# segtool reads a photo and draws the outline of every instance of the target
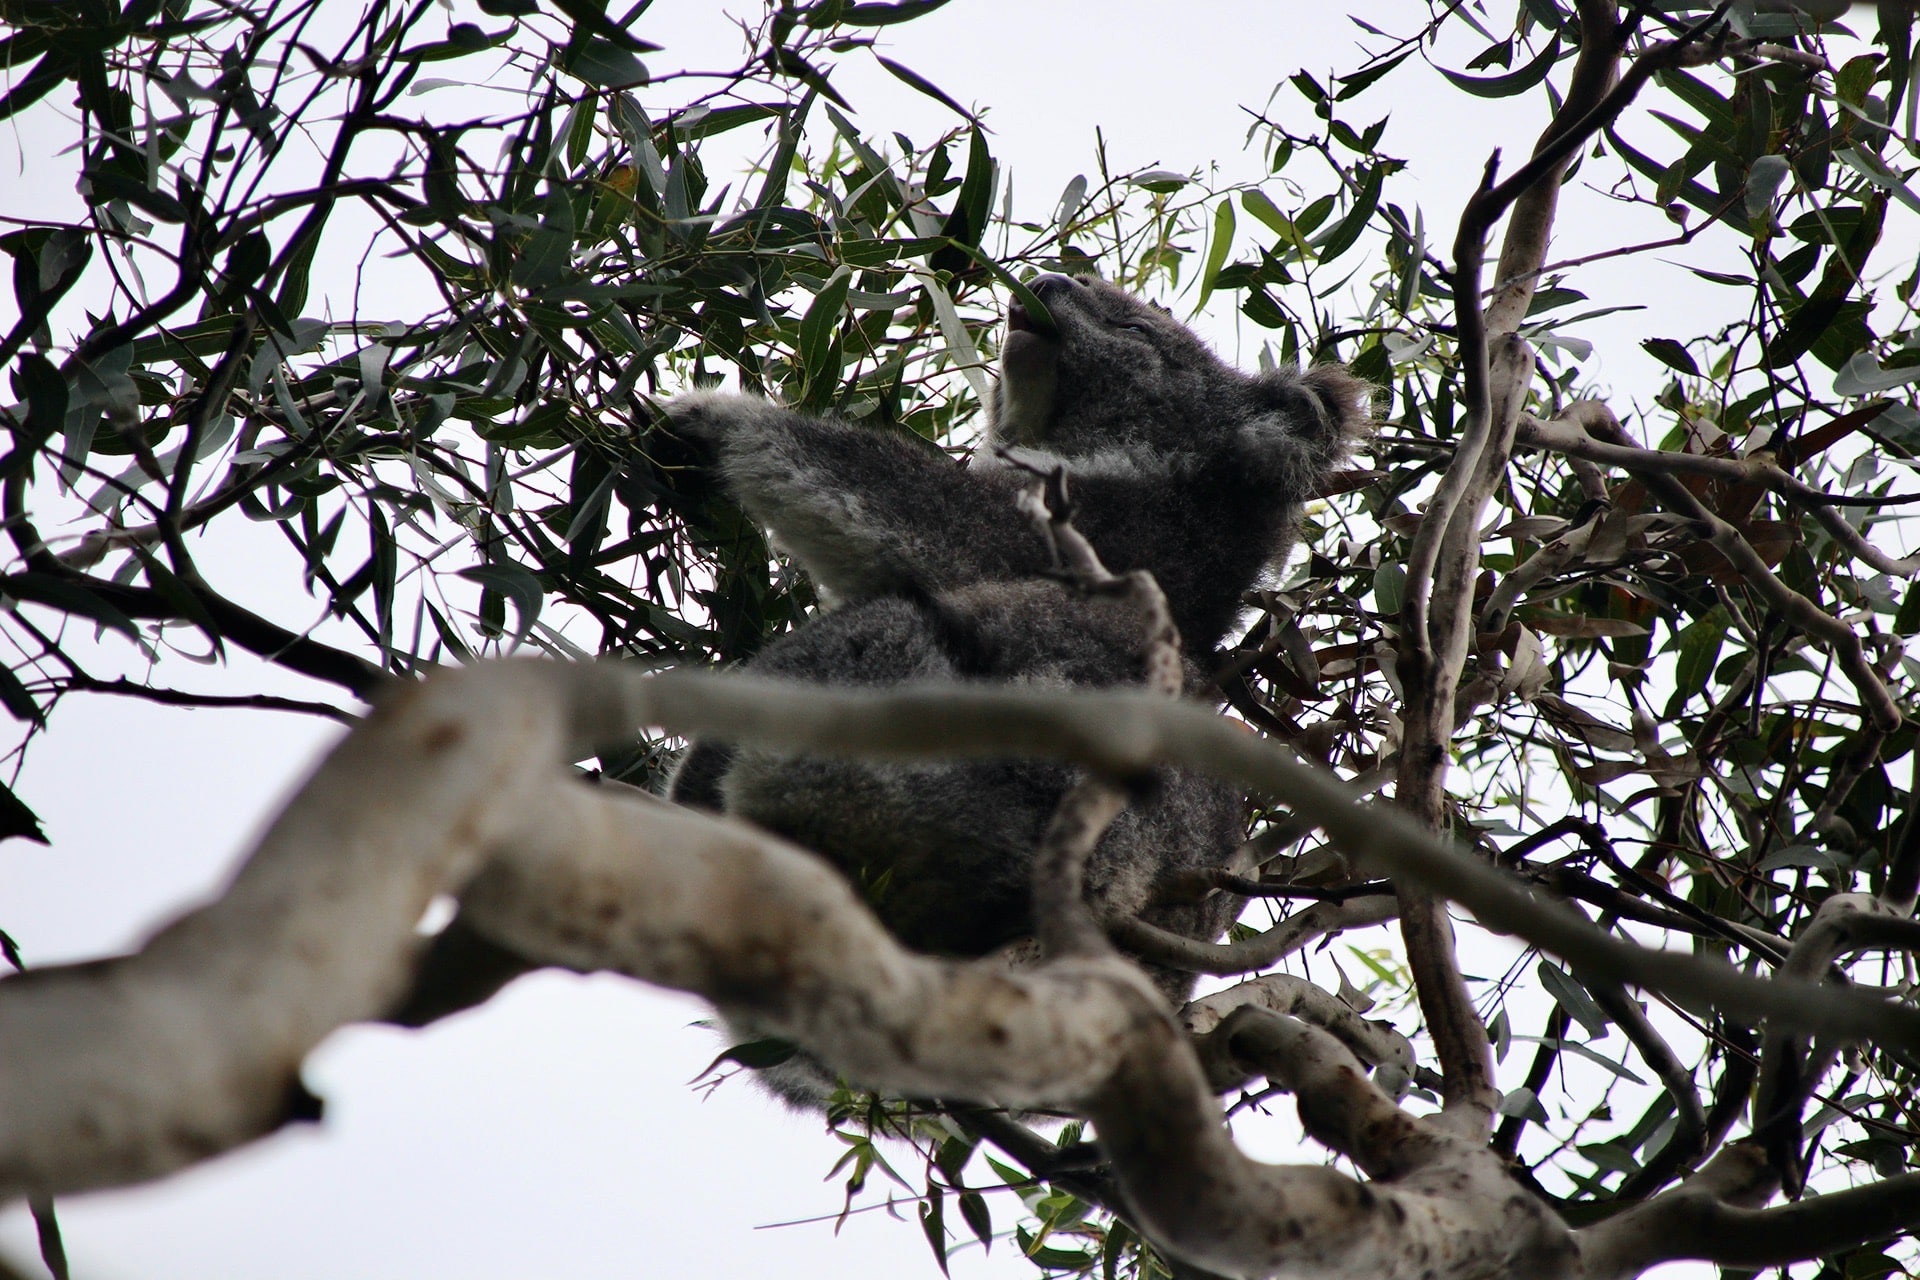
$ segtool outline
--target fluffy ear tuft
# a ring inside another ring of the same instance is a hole
[[[1301,371],[1275,370],[1259,376],[1263,392],[1275,408],[1301,421],[1295,429],[1309,435],[1318,434],[1343,448],[1366,436],[1374,425],[1369,408],[1375,387],[1354,375],[1342,365],[1328,364]]]
[[[1301,376],[1301,384],[1320,406],[1326,424],[1350,444],[1371,433],[1376,424],[1372,416],[1371,405],[1377,389],[1374,385],[1353,374],[1344,365],[1326,364],[1307,369]]]

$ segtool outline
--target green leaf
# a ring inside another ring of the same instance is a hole
[[[1370,171],[1366,182],[1351,208],[1341,221],[1314,242],[1314,247],[1323,262],[1332,262],[1357,242],[1378,206],[1385,178],[1385,168],[1375,165]]]
[[[1054,219],[1055,234],[1064,240],[1073,222],[1083,205],[1088,187],[1088,180],[1082,173],[1069,180],[1056,205]]]
[[[514,646],[522,644],[540,614],[545,592],[536,577],[524,567],[508,562],[497,562],[460,570],[458,576],[477,583],[483,587],[483,598],[489,594],[511,600],[516,610],[516,626],[511,639]]]
[[[1876,194],[1860,205],[1862,216],[1843,247],[1828,257],[1821,280],[1805,302],[1790,313],[1787,324],[1771,336],[1764,353],[1768,367],[1779,368],[1791,364],[1808,351],[1815,350],[1836,370],[1841,369],[1859,346],[1841,352],[1834,349],[1834,343],[1860,339],[1863,328],[1859,321],[1869,303],[1850,297],[1859,282],[1855,272],[1864,271],[1867,259],[1878,242],[1885,222],[1886,200]],[[1846,330],[1851,319],[1853,332],[1831,333]],[[1847,311],[1849,305],[1857,308],[1851,317]]]
[[[67,382],[50,360],[36,352],[26,352],[20,356],[12,375],[13,390],[26,401],[27,411],[24,425],[31,440],[43,442],[63,425],[69,405],[69,391]]]
[[[1641,341],[1641,347],[1667,367],[1694,377],[1700,376],[1700,372],[1692,356],[1679,341],[1668,338],[1651,338]]]
[[[1598,1143],[1579,1145],[1576,1150],[1599,1169],[1610,1172],[1630,1174],[1638,1171],[1641,1164],[1615,1142],[1607,1141]]]
[[[395,55],[395,61],[417,63],[454,59],[501,45],[517,32],[517,24],[511,23],[496,33],[488,33],[473,23],[457,22],[450,26],[445,40],[404,49]]]
[[[1728,620],[1723,610],[1717,606],[1680,631],[1675,677],[1676,699],[1683,699],[1696,691],[1710,688],[1714,669],[1728,630]]]
[[[1190,182],[1188,175],[1168,170],[1154,169],[1135,174],[1128,179],[1134,185],[1155,194],[1170,194],[1179,190]]]
[[[1441,68],[1441,74],[1457,87],[1474,96],[1489,99],[1515,96],[1528,90],[1542,82],[1560,56],[1560,42],[1557,34],[1539,55],[1517,70],[1503,75],[1485,78],[1474,77]]]
[[[976,125],[970,132],[968,167],[953,207],[941,227],[941,234],[967,247],[979,247],[989,221],[996,182],[996,166],[988,149],[984,129]],[[928,264],[936,270],[958,273],[965,269],[971,257],[955,247],[935,251]]]
[[[766,1038],[734,1045],[715,1057],[695,1079],[704,1079],[715,1071],[724,1063],[731,1062],[754,1069],[763,1069],[779,1065],[792,1059],[800,1052],[793,1042],[772,1038]]]
[[[1241,193],[1241,206],[1251,215],[1270,229],[1291,243],[1298,244],[1298,234],[1292,223],[1259,188],[1251,188]]]
[[[0,782],[0,839],[19,837],[45,846],[49,843],[37,815],[17,797],[10,787]],[[0,675],[11,675],[0,670]]]
[[[1547,1123],[1549,1119],[1535,1092],[1521,1085],[1505,1093],[1496,1109],[1497,1114],[1506,1117],[1531,1120],[1537,1123]]]
[[[1686,70],[1670,68],[1657,73],[1657,82],[1707,119],[1709,130],[1722,137],[1730,137],[1737,128],[1737,115],[1730,100]]]
[[[0,119],[5,119],[35,102],[60,84],[67,82],[75,64],[70,58],[58,52],[50,52],[22,76],[15,80],[0,101]]]
[[[1609,1021],[1585,988],[1563,969],[1546,959],[1542,959],[1537,969],[1537,973],[1544,987],[1564,1010],[1581,1024],[1592,1039],[1605,1035]]]
[[[1755,159],[1749,169],[1745,189],[1745,205],[1748,216],[1757,225],[1764,225],[1770,221],[1772,206],[1782,185],[1791,172],[1791,166],[1785,157],[1777,155],[1764,155]]]
[[[1849,59],[1834,76],[1835,95],[1842,101],[1857,107],[1864,107],[1883,60],[1883,55],[1874,53],[1857,55]]]
[[[929,270],[919,269],[914,272],[920,280],[934,309],[937,322],[949,360],[957,367],[966,379],[981,405],[992,403],[992,386],[984,370],[984,362],[951,297],[945,287]]]
[[[1809,868],[1831,871],[1838,870],[1843,864],[1842,859],[1831,851],[1809,844],[1791,844],[1772,851],[1759,860],[1755,869],[1765,872],[1788,868]]]
[[[948,1249],[943,1218],[944,1194],[938,1186],[929,1182],[920,1206],[919,1216],[923,1232],[943,1274],[949,1274]]]
[[[1853,356],[1836,376],[1833,386],[1835,396],[1854,398],[1876,395],[1896,387],[1920,380],[1920,365],[1909,365],[1902,367],[1883,367],[1871,353],[1862,352]]]
[[[1618,1076],[1635,1084],[1646,1084],[1645,1080],[1622,1063],[1615,1061],[1583,1044],[1571,1040],[1525,1035],[1513,1035],[1512,1040],[1548,1044],[1558,1051],[1573,1054],[1603,1067]]]
[[[1396,561],[1388,561],[1377,568],[1374,575],[1374,592],[1379,611],[1389,617],[1397,616],[1403,607],[1407,575],[1405,566]]]
[[[950,0],[900,0],[894,3],[856,3],[848,6],[839,16],[838,20],[842,25],[857,26],[881,26],[907,22],[931,12],[945,5]]]
[[[842,263],[833,273],[815,296],[800,324],[797,355],[809,385],[831,376],[837,376],[838,369],[831,369],[834,341],[842,315],[846,309],[847,298],[852,279],[851,269]]]
[[[1902,204],[1916,212],[1920,212],[1920,197],[1870,153],[1858,147],[1841,150],[1835,156],[1877,187],[1891,195]]]
[[[990,1251],[993,1238],[990,1209],[984,1197],[977,1192],[967,1191],[960,1194],[959,1201],[962,1217],[983,1247],[983,1252]]]
[[[589,38],[578,42],[570,54],[563,59],[562,69],[582,81],[603,88],[623,89],[648,84],[649,76],[645,66],[636,54],[607,40]]]
[[[1357,97],[1373,84],[1393,70],[1414,52],[1410,49],[1398,55],[1374,66],[1366,68],[1349,76],[1335,78],[1340,87],[1335,100],[1344,101]]]
[[[17,675],[8,666],[0,665],[0,702],[14,718],[36,725],[45,725],[45,716]]]
[[[940,103],[970,122],[978,124],[977,117],[938,87],[911,69],[889,58],[875,54],[876,60],[895,77],[922,94]]]
[[[1214,289],[1231,246],[1235,231],[1235,215],[1231,200],[1223,197],[1217,205],[1211,235],[1201,279],[1200,293],[1195,309],[1196,313],[1203,310]]]

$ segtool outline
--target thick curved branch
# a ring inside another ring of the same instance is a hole
[[[1619,1028],[1660,1080],[1674,1104],[1676,1125],[1668,1144],[1683,1161],[1692,1162],[1705,1154],[1708,1131],[1707,1118],[1694,1084],[1693,1071],[1685,1066],[1636,1001],[1617,985],[1595,985],[1590,991],[1596,1003]]]
[[[1390,890],[1336,902],[1322,902],[1295,913],[1254,937],[1231,943],[1211,943],[1177,934],[1132,917],[1109,920],[1106,925],[1109,935],[1129,953],[1158,964],[1191,972],[1230,976],[1263,969],[1322,937],[1395,919],[1399,906]]]
[[[1687,1202],[1660,1216],[1657,1232],[1663,1243],[1652,1261],[1698,1258],[1731,1267],[1762,1268],[1815,1258],[1876,1239],[1913,1233],[1920,1224],[1920,1173],[1906,1173],[1866,1186],[1806,1198],[1797,1202],[1765,1209],[1742,1208],[1715,1199]]]
[[[1920,1172],[1898,1175],[1868,1186],[1805,1198],[1795,1203],[1760,1209],[1743,1203],[1762,1198],[1772,1187],[1765,1155],[1748,1143],[1729,1148],[1681,1187],[1578,1234],[1591,1280],[1625,1280],[1667,1260],[1698,1259],[1733,1268],[1774,1267],[1827,1255],[1869,1241],[1912,1232],[1920,1223]]]
[[[578,968],[609,968],[704,995],[728,1012],[801,1043],[852,1078],[898,1093],[1001,1105],[1065,1107],[1092,1118],[1129,1210],[1164,1250],[1229,1275],[1570,1275],[1565,1232],[1509,1182],[1477,1141],[1451,1144],[1475,1159],[1436,1159],[1389,1183],[1364,1186],[1329,1169],[1260,1166],[1232,1147],[1191,1043],[1138,970],[1117,958],[1070,958],[1020,972],[905,953],[826,864],[753,830],[621,790],[583,785],[563,764],[646,723],[806,750],[1002,754],[1012,740],[1124,777],[1177,757],[1318,812],[1342,846],[1470,904],[1490,926],[1515,930],[1586,972],[1669,987],[1690,1003],[1719,1001],[1826,1031],[1920,1045],[1915,1012],[1847,991],[1786,981],[1760,983],[1706,958],[1644,950],[1606,936],[1391,811],[1353,807],[1342,785],[1196,707],[1141,693],[1065,696],[959,688],[878,695],[684,673],[652,678],[630,667],[509,661],[397,686],[290,803],[222,899],[169,927],[133,958],[29,973],[0,983],[0,1033],[11,1053],[0,1083],[0,1195],[51,1192],[149,1179],[312,1113],[296,1084],[300,1058],[336,1025],[379,1015],[404,989],[420,945],[413,925],[435,894],[457,891],[474,925],[522,954]],[[1361,1072],[1320,1048],[1318,1067],[1285,1071],[1315,1127],[1344,1133]]]
[[[1262,1166],[1233,1147],[1190,1042],[1140,971],[1120,959],[1073,957],[1016,973],[994,962],[957,963],[906,953],[859,901],[851,885],[820,860],[745,826],[571,778],[563,762],[675,708],[673,686],[618,667],[501,662],[398,688],[325,763],[277,821],[224,897],[165,930],[137,956],[0,982],[0,1031],[11,1052],[0,1086],[0,1195],[35,1194],[149,1178],[262,1134],[296,1114],[298,1061],[334,1025],[375,1015],[400,992],[419,946],[412,925],[434,894],[458,889],[470,919],[516,951],[579,968],[607,968],[707,996],[725,1011],[804,1045],[853,1079],[894,1092],[999,1105],[1065,1107],[1092,1118],[1128,1210],[1163,1251],[1222,1275],[1461,1276],[1510,1271],[1546,1277],[1568,1274],[1571,1239],[1549,1212],[1519,1195],[1479,1144],[1454,1144],[1398,1181],[1365,1186],[1324,1166]],[[1311,1123],[1359,1142],[1347,1110],[1365,1077],[1332,1039],[1288,1022],[1276,1047]],[[860,722],[809,687],[813,725]],[[680,684],[712,708],[723,685]],[[1154,713],[1190,710],[1151,697]]]
[[[1837,1056],[1836,1045],[1813,1045],[1791,1027],[1769,1025],[1763,1038],[1758,1082],[1753,1101],[1754,1136],[1767,1148],[1774,1169],[1789,1192],[1798,1193],[1804,1185],[1805,1175],[1801,1122],[1804,1108]],[[1793,946],[1779,972],[1808,982],[1820,979],[1839,956],[1868,947],[1913,948],[1920,940],[1920,923],[1895,913],[1897,909],[1867,894],[1836,894],[1824,900]]]
[[[1352,1054],[1371,1066],[1391,1068],[1405,1078],[1412,1078],[1418,1065],[1412,1043],[1387,1022],[1368,1019],[1330,992],[1303,978],[1286,974],[1268,974],[1191,1002],[1180,1013],[1183,1026],[1196,1037],[1208,1037],[1240,1008],[1255,1008],[1296,1018],[1327,1031],[1340,1041]],[[1243,1078],[1224,1078],[1203,1047],[1202,1055],[1217,1090],[1242,1084]]]
[[[1243,1075],[1260,1074],[1297,1094],[1303,1123],[1311,1137],[1352,1160],[1372,1178],[1397,1178],[1446,1159],[1457,1165],[1490,1156],[1476,1145],[1461,1140],[1436,1123],[1408,1115],[1370,1081],[1348,1046],[1334,1032],[1259,1004],[1241,1004],[1233,1008],[1208,1035],[1202,1054],[1231,1061]]]
[[[679,670],[655,677],[599,666],[606,674],[598,698],[628,723],[660,725],[676,733],[826,755],[1003,757],[1010,741],[1036,756],[1076,760],[1104,772],[1127,777],[1168,762],[1199,769],[1315,816],[1343,854],[1395,877],[1409,876],[1473,912],[1482,925],[1514,935],[1566,961],[1580,974],[1653,989],[1689,1009],[1724,1007],[1744,1020],[1773,1016],[1814,1033],[1865,1037],[1920,1051],[1920,1012],[1869,994],[1798,981],[1757,979],[1709,956],[1645,948],[1604,933],[1572,912],[1516,884],[1507,874],[1432,834],[1393,806],[1361,806],[1349,785],[1272,744],[1257,740],[1202,707],[1133,692],[1058,694],[969,688],[878,692],[816,689],[787,682]]]
[[[1445,830],[1447,748],[1457,721],[1456,704],[1473,631],[1473,585],[1478,572],[1482,518],[1487,502],[1506,476],[1516,425],[1526,402],[1533,369],[1533,354],[1515,334],[1529,306],[1549,244],[1560,182],[1579,145],[1614,120],[1654,71],[1678,55],[1699,32],[1648,52],[1616,85],[1626,35],[1613,0],[1580,0],[1581,46],[1567,94],[1526,164],[1504,182],[1496,183],[1497,151],[1462,214],[1453,246],[1452,287],[1462,381],[1463,425],[1453,458],[1431,500],[1409,550],[1399,668],[1406,706],[1396,797],[1432,829]],[[1446,1078],[1445,1107],[1484,1130],[1497,1100],[1489,1041],[1454,957],[1451,923],[1437,900],[1404,883],[1398,886],[1402,932],[1416,988]],[[1493,223],[1512,208],[1500,259],[1500,282],[1484,314],[1479,307],[1485,247]]]

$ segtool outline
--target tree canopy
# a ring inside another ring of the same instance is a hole
[[[1229,980],[1186,1015],[1205,1073],[1235,1120],[1297,1094],[1308,1135],[1383,1191],[1451,1205],[1436,1170],[1527,1206],[1531,1274],[1632,1275],[1672,1257],[1861,1278],[1912,1266],[1919,844],[1912,811],[1920,613],[1908,512],[1920,448],[1920,204],[1913,4],[1514,2],[1357,14],[1354,65],[1244,87],[1259,181],[1224,181],[1208,160],[1242,139],[1196,139],[1184,167],[1112,172],[1102,152],[1059,194],[1013,193],[997,160],[988,85],[938,85],[887,53],[887,36],[945,1],[783,3],[745,16],[736,66],[680,67],[651,35],[649,3],[11,0],[0,117],[60,118],[84,217],[47,220],[24,190],[0,198],[16,315],[4,327],[0,701],[23,731],[15,762],[71,700],[107,695],[357,719],[380,690],[505,654],[627,658],[631,672],[738,661],[807,615],[815,593],[658,423],[662,400],[721,382],[957,450],[976,439],[1003,308],[1037,271],[1095,272],[1166,302],[1273,363],[1344,362],[1377,388],[1371,444],[1308,515],[1307,552],[1251,600],[1217,684],[1248,734],[1324,768],[1304,775],[1173,717],[1103,748],[1073,726],[1119,708],[929,705],[943,733],[1026,731],[1043,749],[1101,767],[1180,749],[1254,790],[1252,874],[1207,887],[1249,900],[1230,938],[1206,945],[1114,921],[1130,948]],[[1392,1274],[1411,1254],[1270,1255],[1178,1215],[1129,1159],[1120,1089],[1149,1121],[1182,1096],[1144,1047],[1101,1086],[1033,1085],[1027,1103],[1073,1113],[1063,1130],[971,1105],[903,1104],[909,1080],[856,1046],[881,1093],[843,1092],[832,1115],[861,1161],[901,1161],[869,1138],[902,1138],[924,1157],[922,1220],[940,1266],[955,1239],[1006,1233],[1048,1274]],[[796,728],[721,683],[591,685],[632,719],[588,772],[657,794],[684,733],[719,725],[785,742],[828,704],[759,690]],[[1454,95],[1513,104],[1465,209],[1422,208],[1380,96],[1429,64]],[[165,1171],[132,1156],[42,1162],[43,1136],[0,1119],[0,1192],[44,1197]],[[1663,377],[1646,387],[1600,382],[1584,329],[1613,309],[1588,300],[1628,272],[1648,307],[1626,318]],[[949,128],[917,140],[855,111],[835,85],[852,60],[870,61],[952,113]],[[293,547],[311,608],[293,617],[276,587],[201,568],[226,537]],[[192,664],[240,652],[302,679],[205,692]],[[558,947],[527,925],[526,955],[711,991],[689,976]],[[1555,216],[1578,205],[1618,220],[1614,243],[1556,258]],[[1490,1258],[1486,1223],[1439,1227],[1464,1275]],[[32,795],[2,791],[0,835],[42,839]],[[937,751],[858,720],[837,720],[855,748]],[[1660,302],[1683,289],[1707,299],[1711,322],[1676,332]],[[53,969],[0,983],[22,1005],[58,988]],[[1023,1189],[1015,1215],[978,1194],[988,1179]],[[0,1086],[0,1117],[40,1102]]]

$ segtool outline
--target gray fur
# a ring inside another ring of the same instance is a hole
[[[1049,577],[1050,552],[1013,503],[1033,477],[982,450],[967,468],[900,434],[792,412],[755,398],[707,393],[672,402],[670,428],[710,448],[728,489],[841,605],[773,643],[749,664],[754,671],[849,687],[965,681],[1058,689],[1132,686],[1142,680],[1142,619],[1120,599],[1090,598]],[[1145,567],[1160,581],[1190,654],[1209,657],[1239,613],[1241,595],[1286,553],[1303,503],[1342,457],[1361,420],[1361,385],[1340,368],[1247,375],[1226,366],[1172,316],[1104,282],[1046,275],[1033,283],[1056,325],[1044,334],[1013,306],[989,435],[1029,461],[1067,465],[1074,522],[1114,573]],[[911,947],[949,955],[981,955],[1027,936],[1030,857],[1072,771],[1028,760],[894,763],[806,758],[700,743],[692,749],[672,784],[674,798],[744,816],[821,853],[862,886],[884,922]],[[1155,881],[1167,870],[1222,865],[1242,836],[1242,798],[1213,781],[1180,770],[1161,770],[1101,841],[1088,868],[1089,897],[1105,916],[1136,914],[1189,937],[1217,938],[1237,912],[1238,898],[1147,908]],[[788,1074],[772,1084],[798,1100],[818,1100],[818,1083]],[[1156,973],[1170,1000],[1185,998],[1192,975]],[[1205,696],[1190,663],[1189,693]]]

